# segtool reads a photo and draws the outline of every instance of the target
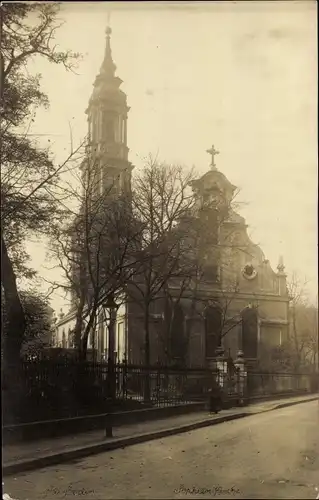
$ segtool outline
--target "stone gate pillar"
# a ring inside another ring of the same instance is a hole
[[[237,358],[234,363],[237,370],[237,388],[239,403],[240,406],[244,406],[247,402],[247,373],[244,359],[244,355],[243,351],[239,350],[237,356]]]

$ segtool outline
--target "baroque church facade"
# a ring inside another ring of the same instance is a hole
[[[178,300],[169,341],[174,346],[171,356],[178,361],[184,348],[184,361],[189,366],[207,366],[215,358],[217,353],[228,352],[234,359],[239,351],[243,351],[244,357],[253,360],[261,356],[263,346],[274,347],[283,344],[288,336],[289,300],[283,258],[279,259],[277,270],[273,270],[261,249],[249,239],[247,222],[231,207],[228,215],[218,228],[215,244],[219,249],[217,261],[212,251],[210,266],[210,275],[199,283],[197,293],[200,298],[195,305],[190,292]],[[127,132],[128,108],[126,95],[120,88],[122,81],[116,74],[116,67],[113,61],[110,43],[111,30],[107,27],[105,56],[99,74],[96,78],[87,110],[89,136],[95,147],[100,169],[100,190],[114,184],[119,191],[130,192],[133,165],[128,160]],[[142,362],[144,348],[143,315],[128,301],[119,308],[117,316],[115,348],[117,359],[125,358],[130,362]],[[214,157],[217,153],[213,147],[209,152],[212,158],[211,164],[206,173],[191,184],[199,205],[203,200],[222,196],[230,206],[237,188],[217,168]],[[151,316],[151,362],[166,361],[163,339],[163,331],[165,319],[165,304],[159,299],[154,305]],[[72,307],[66,315],[61,314],[56,326],[54,346],[71,347],[72,329],[75,323],[75,311]],[[107,358],[108,336],[106,325],[100,322],[96,332],[92,332],[88,347],[97,351],[100,356]],[[174,297],[174,283],[171,290]]]

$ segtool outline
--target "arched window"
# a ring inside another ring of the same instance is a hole
[[[52,335],[51,346],[54,347],[56,346],[57,342],[57,335],[55,330]]]
[[[112,117],[106,112],[103,112],[102,117],[102,140],[103,140],[110,143],[110,142],[114,142],[115,138],[114,129],[114,121]]]
[[[185,320],[183,308],[180,303],[173,304],[168,300],[165,301],[165,311],[164,315],[165,321],[165,342],[164,349],[169,362],[184,362],[187,354],[188,347],[186,339],[187,339],[185,332]]]
[[[205,313],[205,329],[206,351],[206,358],[211,358],[216,356],[216,352],[217,348],[221,346],[221,342],[222,316],[220,308],[217,306],[207,306]]]
[[[171,346],[171,350],[172,358],[183,359],[186,353],[185,350],[185,343],[184,320],[184,313],[181,304],[176,304],[174,308],[172,320],[171,331],[171,340],[170,338]]]
[[[252,307],[247,307],[241,312],[242,324],[242,349],[244,353],[245,358],[256,358],[258,353],[258,316],[256,308]]]

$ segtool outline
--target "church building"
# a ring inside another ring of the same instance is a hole
[[[259,246],[254,244],[248,236],[246,220],[233,209],[231,203],[237,189],[216,166],[215,157],[218,152],[212,147],[209,151],[212,161],[205,174],[192,183],[192,188],[200,207],[205,200],[222,197],[230,207],[226,218],[219,224],[214,247],[218,246],[218,260],[214,251],[207,255],[207,275],[199,284],[197,291],[198,298],[195,309],[191,291],[180,297],[176,306],[170,342],[176,346],[171,351],[171,357],[179,363],[181,356],[188,366],[208,366],[220,351],[228,352],[234,359],[241,350],[246,359],[254,360],[262,355],[263,346],[278,346],[284,343],[288,335],[288,320],[289,300],[282,256],[275,272]],[[120,88],[122,81],[116,74],[116,67],[113,61],[110,43],[111,29],[107,27],[105,56],[99,73],[95,80],[93,91],[86,113],[88,118],[88,133],[95,148],[99,169],[99,189],[103,190],[113,184],[119,192],[130,192],[133,166],[128,159],[127,133],[128,108],[126,95]],[[132,304],[124,303],[118,311],[115,348],[118,360],[125,358],[130,362],[142,362],[144,349],[143,318]],[[151,314],[151,362],[166,361],[162,338],[165,308],[160,299]],[[71,347],[68,335],[74,326],[75,311],[74,307],[56,323],[56,346]],[[107,358],[108,335],[106,325],[100,322],[96,332],[92,332],[88,347],[96,349],[101,357]],[[171,290],[174,296],[174,283]]]

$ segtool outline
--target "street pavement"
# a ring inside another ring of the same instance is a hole
[[[316,498],[319,485],[319,407],[318,400],[276,410],[162,439],[104,453],[65,464],[5,478],[3,491],[16,500],[60,499],[80,497],[86,500],[121,499],[208,498],[289,498],[293,499]]]

